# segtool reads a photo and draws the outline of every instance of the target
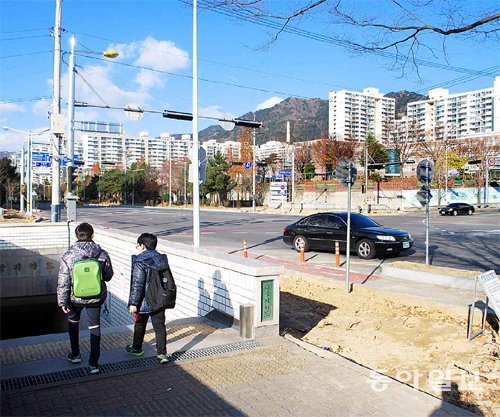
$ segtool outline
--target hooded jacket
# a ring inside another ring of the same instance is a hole
[[[70,303],[81,305],[100,305],[106,300],[107,294],[107,288],[105,282],[110,281],[114,273],[109,255],[99,245],[92,241],[78,241],[69,248],[69,249],[61,258],[59,273],[58,277],[57,298],[59,306],[66,306]],[[102,278],[103,280],[101,293],[99,297],[82,299],[74,296],[71,289],[71,272],[75,262],[85,257],[98,259],[102,266]]]
[[[148,287],[151,281],[151,274],[153,269],[160,271],[167,269],[168,265],[168,260],[166,254],[161,254],[155,250],[147,250],[137,255],[132,255],[131,281],[130,294],[128,306],[136,306],[139,314],[147,314],[151,312],[151,309],[145,297],[147,287]]]

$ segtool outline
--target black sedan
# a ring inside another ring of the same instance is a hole
[[[295,250],[300,251],[302,247],[307,251],[313,249],[335,251],[335,241],[339,242],[340,250],[345,252],[346,248],[347,226],[347,213],[320,213],[305,217],[285,228],[283,234],[283,240],[285,244],[292,246]],[[413,239],[409,233],[402,231],[383,227],[368,217],[355,213],[351,213],[351,249],[356,251],[360,259],[371,259],[378,256],[397,254],[403,250],[411,248],[413,244]]]
[[[439,213],[442,215],[451,215],[456,216],[460,214],[472,215],[475,211],[473,206],[466,203],[451,203],[444,207],[440,208]]]

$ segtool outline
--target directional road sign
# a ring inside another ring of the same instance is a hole
[[[247,161],[247,162],[244,163],[244,167],[247,169],[250,169],[252,166],[252,162]]]

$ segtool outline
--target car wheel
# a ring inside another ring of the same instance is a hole
[[[444,212],[440,212],[440,213],[443,217],[445,214]]]
[[[374,258],[376,254],[376,249],[374,243],[367,239],[364,239],[359,242],[358,242],[356,250],[359,258],[368,260]]]
[[[293,245],[294,249],[298,252],[300,252],[302,247],[304,248],[304,252],[307,252],[309,249],[309,244],[307,240],[304,236],[300,235],[297,235],[293,240]]]
[[[454,215],[452,216],[457,216],[458,214],[457,210],[453,210],[452,214]]]
[[[467,213],[469,214],[467,215],[472,215],[473,213],[472,209],[469,209]]]

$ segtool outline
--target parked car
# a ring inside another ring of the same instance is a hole
[[[340,213],[321,213],[308,216],[284,228],[283,237],[284,243],[291,246],[299,252],[302,246],[306,252],[312,249],[333,251],[335,247],[335,240],[340,242],[340,250],[345,252],[346,248],[347,228],[347,212]],[[403,250],[411,248],[414,241],[408,232],[383,227],[369,217],[355,213],[351,213],[351,250],[356,252],[361,259],[371,259],[377,256],[382,256],[392,254],[398,254]]]
[[[451,203],[444,207],[440,208],[439,213],[442,215],[452,215],[456,216],[459,214],[464,214],[471,215],[473,214],[475,210],[473,206],[466,203]]]

